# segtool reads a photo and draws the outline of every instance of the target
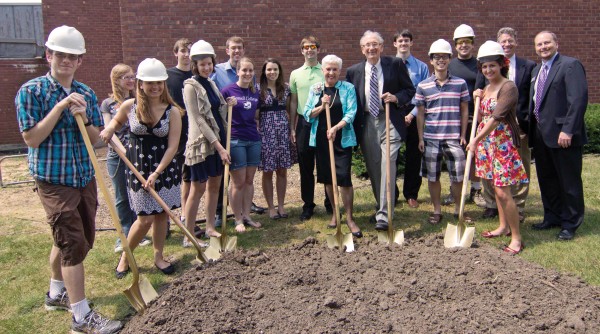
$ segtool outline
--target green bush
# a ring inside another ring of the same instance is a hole
[[[600,154],[600,104],[589,104],[584,118],[585,120],[586,127],[588,138],[588,144],[584,146],[584,154]]]

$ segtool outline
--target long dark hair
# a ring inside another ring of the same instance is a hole
[[[283,71],[282,66],[279,61],[273,58],[269,58],[263,63],[262,70],[260,78],[260,97],[262,101],[265,101],[268,95],[267,92],[268,84],[268,80],[266,74],[266,68],[267,64],[272,63],[277,64],[279,71],[279,75],[275,82],[276,90],[275,94],[277,99],[281,101],[283,99],[285,91],[284,75]]]
[[[493,56],[483,57],[482,58],[478,60],[478,65],[477,65],[480,72],[481,72],[482,68],[482,64],[486,62],[490,62],[495,61],[500,65],[501,69],[500,73],[503,77],[508,78],[509,64],[509,59],[504,56],[498,55]]]

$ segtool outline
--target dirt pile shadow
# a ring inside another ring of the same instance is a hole
[[[133,317],[122,333],[379,333],[383,332],[406,333],[537,333],[595,333],[600,327],[600,289],[589,286],[575,276],[560,274],[486,246],[468,249],[444,249],[442,238],[438,235],[407,241],[403,247],[385,247],[372,240],[358,240],[356,253],[342,254],[311,238],[289,248],[260,251],[242,251],[226,254],[221,261],[191,269],[175,281],[149,308],[143,315]]]

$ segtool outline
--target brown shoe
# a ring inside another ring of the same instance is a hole
[[[418,208],[419,206],[419,204],[417,200],[412,198],[409,198],[407,201],[408,204],[410,208]]]

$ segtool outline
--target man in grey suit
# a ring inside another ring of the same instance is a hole
[[[388,176],[395,185],[396,173],[396,160],[400,146],[406,135],[404,120],[406,113],[412,109],[411,100],[416,93],[405,64],[398,58],[381,55],[384,45],[384,40],[379,33],[368,30],[363,35],[360,41],[361,50],[366,59],[361,62],[350,67],[347,71],[346,80],[355,86],[357,99],[358,111],[354,122],[354,126],[365,161],[378,209],[375,217],[377,222],[375,228],[379,230],[386,230],[388,226],[386,183]],[[390,102],[390,157],[385,156],[386,148],[385,113],[384,104]],[[386,175],[386,166],[388,158],[391,165],[391,175]],[[392,194],[394,200],[396,195]]]
[[[560,227],[559,240],[573,240],[577,228],[584,222],[584,199],[581,175],[582,171],[582,146],[588,142],[584,121],[584,116],[588,102],[588,87],[584,68],[579,60],[558,53],[558,41],[556,35],[549,31],[542,31],[535,36],[534,43],[536,52],[543,61],[533,69],[530,93],[530,110],[529,143],[533,150],[542,201],[544,209],[543,222],[533,225],[533,228],[539,230]]]

